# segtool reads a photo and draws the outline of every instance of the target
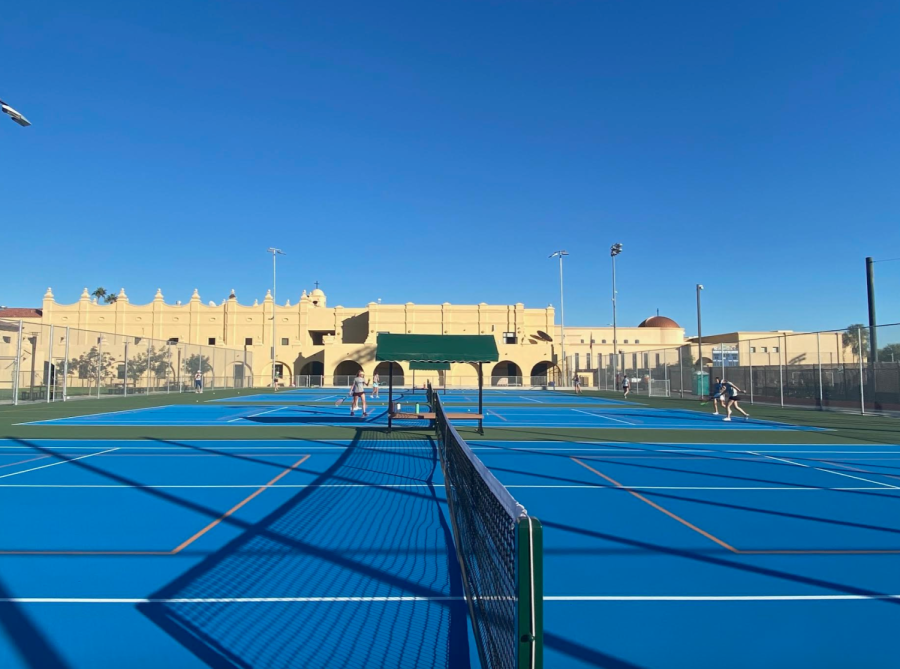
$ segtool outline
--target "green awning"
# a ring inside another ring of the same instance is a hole
[[[490,335],[436,335],[390,334],[385,333],[377,336],[376,361],[445,363],[458,362],[495,362],[499,360],[499,354],[494,337]]]
[[[414,361],[409,364],[410,371],[449,371],[451,367],[450,362],[420,362]]]

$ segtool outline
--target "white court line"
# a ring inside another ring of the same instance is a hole
[[[824,473],[828,473],[866,482],[892,489],[900,490],[900,486],[893,485],[848,474],[841,472],[808,465],[781,458],[777,458],[772,456],[763,455],[764,458],[775,460],[789,464],[806,468],[810,468]],[[748,451],[748,452],[756,456],[760,453]]]
[[[331,399],[338,397],[338,395],[329,395],[321,398],[317,398],[312,401],[318,402],[322,402],[326,400]]]
[[[572,409],[570,410],[580,413],[597,418],[602,418],[634,426],[636,424],[627,421],[600,414],[596,414],[585,411],[578,409]]]
[[[196,598],[45,598],[28,597],[0,598],[0,603],[29,604],[188,604],[257,603],[341,603],[358,602],[362,603],[393,602],[399,603],[465,601],[465,597],[455,596],[421,597],[417,596],[374,596],[368,597],[339,596],[335,597],[272,597]],[[570,596],[566,595],[545,595],[542,600],[557,602],[742,602],[765,601],[871,601],[900,599],[900,594],[878,594],[874,595],[734,595],[712,596],[646,595],[631,596],[623,595]]]
[[[118,414],[124,414],[140,412],[154,409],[171,407],[172,406],[181,406],[179,405],[158,405],[160,406],[148,407],[144,407],[135,409],[104,412],[89,414],[84,414],[54,419],[48,419],[15,424],[16,425],[28,425],[34,423],[51,423],[60,421],[84,418],[90,418],[98,416],[106,416]]]
[[[139,484],[132,485],[114,484],[0,484],[0,489],[13,488],[111,489],[229,489],[258,488],[265,484]],[[710,486],[655,486],[629,485],[627,489],[654,490],[733,491],[810,491],[814,492],[831,491],[884,490],[884,487],[851,487],[773,486],[766,487]],[[316,488],[431,488],[430,484],[275,484],[266,487],[289,489]],[[574,489],[597,490],[621,490],[620,487],[602,484],[578,485],[513,484],[504,486],[510,489]]]
[[[118,450],[118,448],[112,448],[102,451],[88,454],[74,458],[67,459],[45,465],[2,475],[0,475],[0,479],[51,467],[103,454]]]
[[[274,409],[269,410],[265,411],[255,414],[247,416],[240,416],[234,419],[225,421],[229,423],[259,416],[277,411],[287,408],[287,407],[282,406]]]
[[[540,401],[541,400],[536,400],[532,398],[528,398],[523,396],[517,396],[521,399],[525,399],[525,400],[541,404],[545,403]]]
[[[846,601],[885,600],[900,599],[900,594],[885,595],[758,595],[736,596],[685,596],[665,595],[655,596],[651,595],[629,596],[545,596],[543,601],[626,601],[645,602],[666,601],[681,602],[731,602],[754,601]]]

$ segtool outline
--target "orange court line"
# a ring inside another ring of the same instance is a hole
[[[293,464],[285,469],[266,484],[259,488],[243,500],[230,509],[216,520],[212,522],[178,546],[172,550],[172,554],[176,554],[185,548],[222,522],[225,519],[233,514],[257,496],[270,487],[290,472],[294,470],[306,460],[310,457],[308,453]]]
[[[0,555],[55,555],[90,556],[172,556],[177,554],[237,511],[253,499],[295,469],[311,456],[306,454],[269,481],[215,520],[173,549],[166,551],[135,551],[99,550],[95,551],[87,550],[0,550]]]
[[[845,550],[839,549],[832,550],[826,549],[798,550],[786,549],[745,550],[736,548],[700,528],[640,494],[632,490],[576,458],[571,456],[572,460],[623,490],[677,521],[735,554],[742,555],[861,555],[900,554],[900,549],[849,549]]]
[[[0,468],[10,467],[12,466],[19,465],[50,457],[49,455],[39,455],[41,456],[33,457],[28,459],[6,464],[0,465]]]
[[[711,534],[703,530],[677,515],[671,512],[640,494],[624,486],[618,482],[595,469],[575,457],[571,457],[572,460],[606,480],[614,485],[618,488],[625,490],[635,497],[668,516],[721,546],[732,552],[736,553],[740,551],[725,542]]]

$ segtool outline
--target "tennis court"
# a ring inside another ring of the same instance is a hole
[[[512,389],[500,391],[485,389],[484,394],[487,402],[494,405],[521,405],[606,406],[612,405],[635,406],[633,402],[592,395],[579,395],[552,391],[520,390]],[[285,404],[306,404],[333,403],[348,396],[346,390],[338,389],[304,389],[300,390],[280,391],[277,394],[278,401]],[[478,401],[477,391],[465,390],[454,390],[443,394],[445,405],[477,405]],[[214,402],[232,402],[262,403],[271,404],[273,399],[272,394],[248,394],[233,398],[225,398],[210,400]],[[394,389],[394,400],[404,402],[425,402],[427,398],[423,390]],[[382,387],[379,399],[369,399],[369,403],[386,405],[388,401],[388,390]]]
[[[480,663],[456,547],[459,520],[448,511],[440,445],[431,429],[399,429],[388,436],[377,410],[371,422],[339,422],[347,407],[209,403],[183,398],[110,401],[108,413],[74,404],[0,412],[5,438],[0,441],[0,507],[6,510],[0,549],[0,609],[21,633],[0,640],[0,667],[98,667],[117,666],[222,667],[479,667]],[[460,435],[511,496],[543,524],[543,667],[568,668],[891,666],[896,654],[891,641],[900,617],[900,436],[894,420],[753,407],[754,420],[725,423],[687,403],[659,401],[653,404],[531,407],[488,397],[484,438],[460,422]],[[253,414],[275,408],[274,414],[320,410],[321,422],[253,422]],[[545,427],[519,430],[534,420]]]
[[[386,426],[388,409],[385,405],[373,407],[371,414],[363,418],[360,410],[351,416],[347,407],[324,403],[320,406],[273,404],[248,406],[211,403],[164,406],[143,409],[108,412],[34,422],[33,425],[57,425],[166,427],[175,426],[211,427],[225,425],[244,428],[275,425],[308,426],[318,425],[331,426],[366,424]],[[638,407],[573,408],[549,405],[545,407],[507,405],[492,407],[489,399],[485,401],[484,426],[496,427],[686,430],[744,430],[809,431],[817,428],[767,420],[735,418],[730,423],[708,412]],[[422,403],[400,401],[400,407],[409,410]],[[405,425],[417,425],[406,420]]]

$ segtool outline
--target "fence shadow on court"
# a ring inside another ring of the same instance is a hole
[[[191,599],[321,597],[324,601],[246,602],[208,601],[202,604],[166,601],[139,606],[142,612],[212,667],[288,667],[431,666],[455,669],[469,666],[466,610],[450,530],[444,519],[433,483],[438,455],[430,441],[415,440],[423,448],[412,459],[406,451],[391,448],[401,436],[389,441],[379,432],[362,431],[326,471],[275,511],[152,596],[156,600]],[[385,486],[400,480],[424,486],[411,495]],[[421,597],[422,601],[371,601],[379,597]],[[364,601],[336,601],[332,598],[360,598]],[[447,597],[445,601],[427,601],[435,597]],[[328,488],[329,483],[349,486]]]

